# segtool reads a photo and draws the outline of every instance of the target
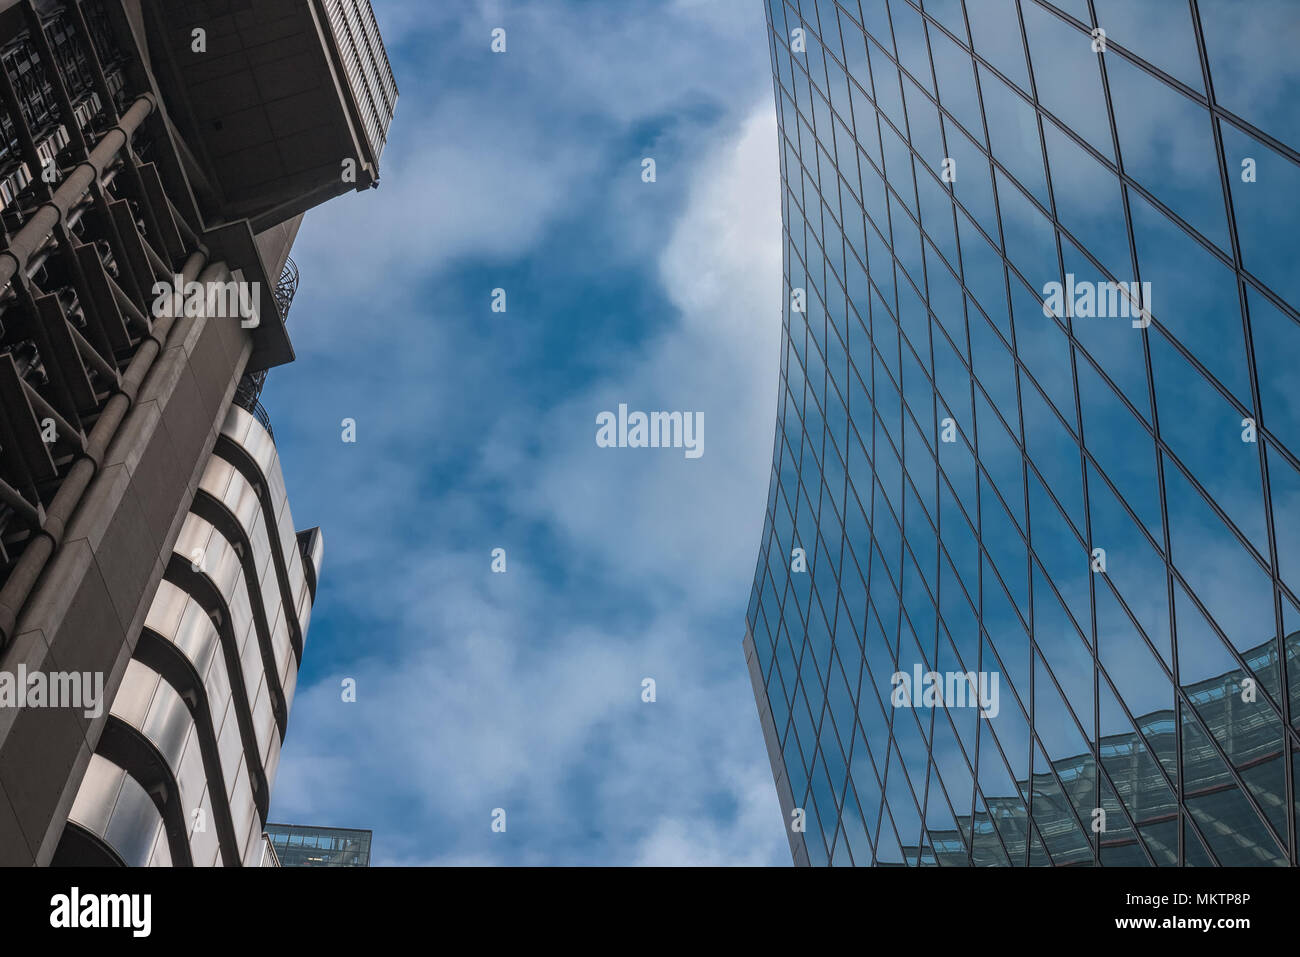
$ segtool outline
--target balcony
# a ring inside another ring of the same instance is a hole
[[[299,285],[300,275],[297,267],[292,258],[287,258],[280,278],[277,284],[274,295],[280,314],[281,322],[287,322],[288,314]]]
[[[233,402],[250,413],[266,430],[274,441],[274,434],[268,414],[260,402],[260,395],[265,383],[269,370],[260,370],[245,375],[237,387]],[[275,301],[280,314],[281,321],[287,323],[288,315],[300,281],[300,273],[292,258],[288,258],[274,292]]]
[[[232,13],[230,0],[188,0],[184,3],[155,1],[143,5],[152,71],[165,104],[188,107],[168,110],[174,131],[201,172],[203,187],[196,196],[205,222],[212,225],[248,219],[256,234],[341,194],[371,188],[379,181],[379,158],[399,95],[368,0],[246,0]],[[206,25],[205,48],[195,50],[191,33],[197,23]],[[341,176],[340,161],[351,161],[350,176]]]

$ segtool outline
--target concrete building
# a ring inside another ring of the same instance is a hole
[[[267,371],[294,358],[284,320],[297,277],[288,256],[303,213],[334,196],[373,187],[397,93],[368,0],[0,0],[0,203],[0,676],[35,676],[51,693],[47,701],[0,702],[0,863],[257,864],[266,858],[262,833],[320,568],[321,533],[295,532],[269,422],[256,400]],[[103,687],[98,707],[55,706],[74,678]]]

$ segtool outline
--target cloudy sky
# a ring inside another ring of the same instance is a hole
[[[763,6],[748,0],[510,3],[373,0],[401,92],[378,190],[337,200],[309,215],[294,252],[303,280],[289,320],[298,360],[273,374],[262,400],[273,418],[297,527],[324,526],[326,560],[270,817],[275,821],[373,828],[375,864],[789,864],[789,856],[741,646],[770,470],[781,315],[779,173]],[[688,460],[679,449],[598,449],[595,416],[619,405],[702,414],[705,455]],[[357,443],[341,442],[342,419],[356,419]],[[506,549],[506,573],[491,572],[492,549]],[[490,52],[495,27],[506,29],[506,53]],[[657,181],[642,182],[642,159],[655,159]],[[356,679],[357,702],[342,701],[343,679]],[[492,832],[493,809],[506,810],[506,833]],[[506,290],[506,313],[491,311],[495,288]],[[656,702],[642,702],[643,679],[656,681]]]

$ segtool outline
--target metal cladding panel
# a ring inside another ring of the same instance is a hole
[[[167,844],[164,823],[153,801],[140,785],[125,770],[99,755],[93,754],[68,820],[79,826],[111,848],[129,866],[149,866],[158,843]]]
[[[373,11],[370,0],[324,0],[329,23],[342,57],[348,83],[362,119],[363,128],[377,164],[385,146],[389,127],[394,115],[398,93],[395,81]]]
[[[175,546],[172,569],[157,590],[144,626],[182,658],[187,667],[164,674],[138,658],[131,661],[110,710],[111,719],[136,732],[156,755],[168,778],[168,814],[184,821],[187,847],[179,848],[197,865],[228,863],[258,864],[262,858],[262,817],[257,804],[254,781],[274,782],[283,738],[274,700],[282,695],[287,712],[295,690],[299,662],[289,632],[306,630],[295,609],[310,609],[298,539],[293,532],[275,445],[264,427],[240,408],[232,408],[223,434],[245,452],[239,467],[214,453],[203,475],[199,494],[221,511],[222,528],[193,511],[186,517]],[[166,847],[166,826],[151,798],[144,805],[134,798],[145,792],[132,773],[97,753],[76,797],[73,822],[130,864],[173,863],[178,847]],[[212,823],[220,817],[228,837],[222,838]],[[228,655],[238,663],[237,674],[228,673]]]

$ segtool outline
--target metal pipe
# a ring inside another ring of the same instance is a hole
[[[0,288],[7,287],[18,273],[26,270],[30,257],[45,244],[54,228],[86,193],[117,154],[130,140],[133,134],[156,107],[155,96],[147,92],[137,98],[118,124],[107,132],[85,161],[69,173],[53,196],[37,210],[11,239],[8,247],[0,251]]]
[[[20,380],[29,401],[35,408],[37,412],[53,420],[61,437],[65,439],[82,451],[85,447],[85,438],[81,431],[69,422],[40,395],[33,386],[25,380]]]
[[[118,392],[109,397],[86,442],[83,453],[73,464],[57,491],[38,530],[26,547],[0,591],[0,647],[6,646],[16,627],[18,614],[63,536],[67,525],[99,468],[104,454],[134,403],[139,388],[161,350],[160,342],[150,337],[141,344],[121,380]],[[206,260],[206,255],[196,252],[187,259],[184,275],[187,281],[195,279]],[[155,332],[164,338],[174,322],[174,317],[165,314],[155,324]],[[203,276],[221,277],[222,272],[229,273],[224,263],[217,263],[203,272]]]
[[[31,529],[39,528],[41,521],[40,511],[4,480],[0,478],[0,500],[12,508],[26,524]]]

